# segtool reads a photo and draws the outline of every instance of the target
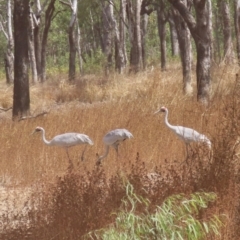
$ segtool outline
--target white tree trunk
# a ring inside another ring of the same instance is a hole
[[[33,14],[31,11],[31,14],[29,16],[29,21],[28,38],[28,42],[29,54],[31,67],[32,73],[32,81],[33,83],[37,83],[38,79],[37,69],[36,62],[35,54],[34,43],[34,27],[33,18]]]

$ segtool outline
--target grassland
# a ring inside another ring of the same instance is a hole
[[[124,179],[128,179],[138,193],[149,198],[153,207],[162,203],[165,198],[175,193],[191,193],[197,191],[214,191],[219,199],[205,214],[216,213],[224,213],[227,217],[220,239],[237,239],[240,234],[240,200],[239,165],[240,103],[240,80],[236,82],[237,66],[213,68],[211,100],[209,106],[202,106],[196,100],[196,92],[191,96],[182,95],[181,68],[177,65],[172,65],[168,71],[162,72],[156,69],[133,75],[112,75],[107,78],[103,76],[85,76],[77,81],[76,85],[69,85],[65,80],[65,76],[55,76],[42,85],[31,85],[31,111],[33,116],[47,110],[47,115],[15,122],[11,121],[11,111],[0,113],[0,125],[1,129],[0,142],[0,174],[1,192],[0,219],[2,223],[1,239],[79,239],[89,231],[106,226],[115,219],[111,214],[119,208],[124,193],[123,184]],[[174,125],[181,125],[193,128],[209,137],[213,144],[211,156],[205,147],[193,144],[189,164],[182,163],[185,158],[185,145],[164,125],[163,116],[153,114],[161,105],[169,108],[169,121]],[[95,144],[87,148],[84,161],[79,161],[83,146],[72,147],[69,152],[74,165],[74,169],[69,169],[66,153],[64,149],[44,145],[39,134],[30,135],[36,126],[45,127],[47,140],[63,132],[78,132],[88,134]],[[105,133],[116,128],[127,128],[135,137],[120,145],[118,159],[112,148],[100,167],[96,166],[97,154],[101,154],[104,150],[102,139]],[[2,81],[0,91],[0,104],[4,109],[12,105],[12,86],[7,86]]]

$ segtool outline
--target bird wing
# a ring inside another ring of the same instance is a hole
[[[93,143],[89,137],[87,135],[78,133],[63,133],[65,134],[58,135],[54,137],[51,141],[51,145],[56,145],[64,147],[68,147],[80,144],[88,144],[93,145]]]
[[[181,126],[176,126],[175,131],[175,132],[179,138],[180,138],[186,142],[197,141],[199,141],[199,137],[202,135],[193,129]]]
[[[203,142],[207,143],[210,148],[211,148],[211,142],[205,135],[201,134],[195,130],[193,129],[181,126],[176,126],[176,127],[175,131],[179,138],[180,138],[184,141],[188,143],[193,141],[196,142]]]
[[[113,130],[108,133],[104,136],[103,140],[106,145],[111,145],[118,141],[122,141],[126,139],[132,138],[133,136],[128,130],[124,129],[117,129]]]

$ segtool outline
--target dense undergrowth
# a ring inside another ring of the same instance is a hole
[[[45,107],[52,110],[45,116],[15,123],[6,118],[1,120],[2,132],[0,142],[5,148],[0,151],[2,158],[0,165],[2,176],[11,176],[12,180],[3,187],[10,188],[32,189],[24,205],[16,214],[8,204],[6,214],[1,215],[2,226],[0,239],[80,239],[88,233],[109,226],[115,222],[116,216],[126,195],[125,182],[129,181],[136,195],[149,200],[148,212],[153,213],[170,196],[181,193],[188,195],[198,192],[214,192],[217,197],[215,202],[210,203],[207,209],[200,210],[199,219],[209,219],[214,215],[226,217],[220,230],[221,236],[210,234],[209,239],[238,239],[240,235],[240,174],[239,170],[240,118],[240,86],[238,78],[231,72],[232,79],[227,82],[215,83],[211,102],[207,108],[200,105],[192,97],[182,95],[179,82],[173,80],[180,72],[162,73],[157,71],[125,79],[101,80],[97,79],[74,86],[61,84],[57,87],[38,86],[32,88],[32,108],[36,111]],[[71,149],[70,154],[75,166],[69,168],[64,150],[46,147],[38,137],[28,137],[37,124],[46,128],[47,138],[63,132],[76,131],[88,134],[94,141],[94,146],[88,148],[85,162],[78,162],[80,147]],[[163,122],[163,116],[154,117],[153,112],[163,105],[169,108],[169,121],[174,124],[192,127],[210,137],[213,146],[210,153],[203,145],[192,145],[191,153],[187,162],[182,162],[185,158],[184,146],[166,127]],[[117,160],[113,150],[100,166],[96,165],[96,153],[103,152],[102,136],[110,129],[125,127],[133,133],[134,139],[124,142],[120,147],[120,156]],[[144,208],[139,207],[137,212],[142,215]],[[223,72],[213,76],[224,78]],[[38,94],[42,96],[41,101],[37,98]],[[17,199],[13,208],[19,204]],[[10,197],[3,200],[8,203]],[[21,192],[16,197],[21,199]],[[226,72],[226,80],[230,73]]]

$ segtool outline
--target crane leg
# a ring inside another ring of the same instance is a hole
[[[184,161],[179,165],[181,165],[186,162],[188,165],[188,160],[189,156],[188,151],[188,144],[185,144],[186,148],[186,157]]]
[[[81,159],[83,162],[84,158],[84,154],[86,150],[87,146],[87,144],[84,148],[84,149],[81,156]]]
[[[69,167],[72,167],[73,165],[73,164],[69,156],[68,149],[69,148],[66,148],[66,152],[68,157],[69,163]]]

